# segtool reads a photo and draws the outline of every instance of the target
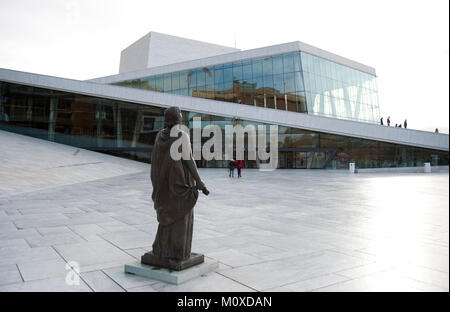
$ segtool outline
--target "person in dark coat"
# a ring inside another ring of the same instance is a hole
[[[390,126],[390,115],[387,119],[387,125]]]
[[[404,128],[407,128],[407,119],[405,119],[404,124]]]
[[[228,165],[229,171],[229,177],[233,177],[234,179],[234,177],[235,161],[233,160],[231,160]]]
[[[142,257],[143,264],[146,256],[153,262],[147,263],[153,265],[155,261],[163,267],[176,268],[177,264],[190,258],[193,229],[193,210],[198,197],[198,190],[202,190],[206,196],[209,192],[199,176],[190,145],[189,135],[178,128],[178,137],[171,137],[170,132],[173,127],[181,123],[182,117],[179,107],[172,107],[165,110],[165,128],[158,133],[152,150],[151,179],[153,187],[152,198],[156,212],[159,225],[153,245],[153,250]],[[188,159],[174,160],[170,152],[172,144],[179,139],[183,140],[184,145],[189,147]]]
[[[381,117],[380,122],[381,125],[384,125],[383,118],[384,117]]]
[[[241,160],[236,160],[235,163],[235,167],[237,168],[238,174],[238,178],[242,177],[241,174],[241,170],[243,167],[243,161]]]

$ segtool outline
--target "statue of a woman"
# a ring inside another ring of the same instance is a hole
[[[179,107],[171,107],[165,110],[165,128],[158,133],[152,150],[151,178],[153,189],[152,197],[159,224],[152,251],[142,256],[141,263],[177,270],[181,270],[204,261],[203,255],[191,253],[191,248],[193,229],[193,210],[198,197],[198,190],[202,190],[205,195],[209,194],[198,173],[196,165],[192,155],[192,151],[188,134],[178,127],[182,120],[182,116]],[[178,140],[183,140],[181,147],[189,149],[186,157],[176,160],[171,155],[171,145]]]

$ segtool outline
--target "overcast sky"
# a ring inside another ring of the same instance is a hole
[[[377,72],[380,110],[385,119],[389,114],[394,124],[407,118],[409,128],[432,131],[437,127],[442,132],[449,132],[449,0],[406,1],[400,0],[379,1],[351,0],[308,0],[244,1],[240,0],[214,1],[187,0],[183,1],[115,0],[0,0],[0,68],[4,68],[83,80],[118,73],[120,51],[150,31],[155,31],[197,40],[239,48],[243,50],[294,41],[301,41],[375,68]]]

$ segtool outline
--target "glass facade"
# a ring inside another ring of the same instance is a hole
[[[74,146],[142,161],[150,162],[150,151],[158,131],[162,129],[164,123],[163,108],[58,91],[4,82],[0,82],[0,129]],[[279,168],[321,168],[348,169],[348,162],[356,162],[357,168],[403,167],[421,166],[428,161],[434,165],[448,165],[448,152],[369,140],[280,126],[278,132],[279,146]],[[190,128],[192,137],[193,117],[201,117],[201,127],[211,124],[219,126],[222,130],[222,145],[225,141],[225,125],[240,123],[244,126],[251,124],[256,126],[261,123],[244,120],[234,120],[226,117],[183,111],[183,121]],[[227,160],[198,160],[198,167],[226,167]],[[245,168],[256,168],[256,162],[248,159],[245,151]],[[203,143],[210,138],[202,138]]]
[[[294,52],[260,58],[256,58],[235,62],[146,77],[137,79],[114,83],[116,85],[137,88],[216,100],[317,115],[365,122],[378,123],[380,117],[377,92],[376,77],[354,69],[302,52]]]
[[[301,69],[301,61],[300,52],[262,58],[258,58],[206,67],[158,75],[120,82],[113,84],[122,86],[146,89],[156,91],[216,100],[290,111],[307,113],[305,90]]]
[[[376,77],[349,67],[342,65],[302,52],[301,55],[303,74],[308,107],[308,111],[316,115],[374,123],[378,123],[380,118]]]

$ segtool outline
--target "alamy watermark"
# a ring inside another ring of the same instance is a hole
[[[257,161],[257,167],[261,170],[275,170],[278,165],[278,125],[270,125],[268,134],[266,125],[259,125],[257,126],[250,124],[244,127],[238,123],[234,125],[225,125],[225,141],[223,145],[222,129],[217,125],[208,125],[201,129],[201,117],[193,117],[193,127],[192,150],[190,149],[189,132],[189,128],[184,125],[177,125],[171,128],[170,136],[179,138],[172,145],[170,149],[170,154],[173,160],[189,159],[192,152],[194,160],[223,160],[223,154],[226,161],[236,159],[244,160],[245,152],[245,134],[247,134],[247,159]],[[209,139],[202,145],[202,138],[208,137]],[[234,151],[236,151],[236,157],[234,157]],[[233,145],[236,140],[236,147]],[[224,145],[225,151],[222,150]]]
[[[78,262],[74,261],[69,261],[66,263],[65,270],[67,271],[66,274],[65,281],[67,285],[72,286],[76,286],[80,285],[80,266]]]

